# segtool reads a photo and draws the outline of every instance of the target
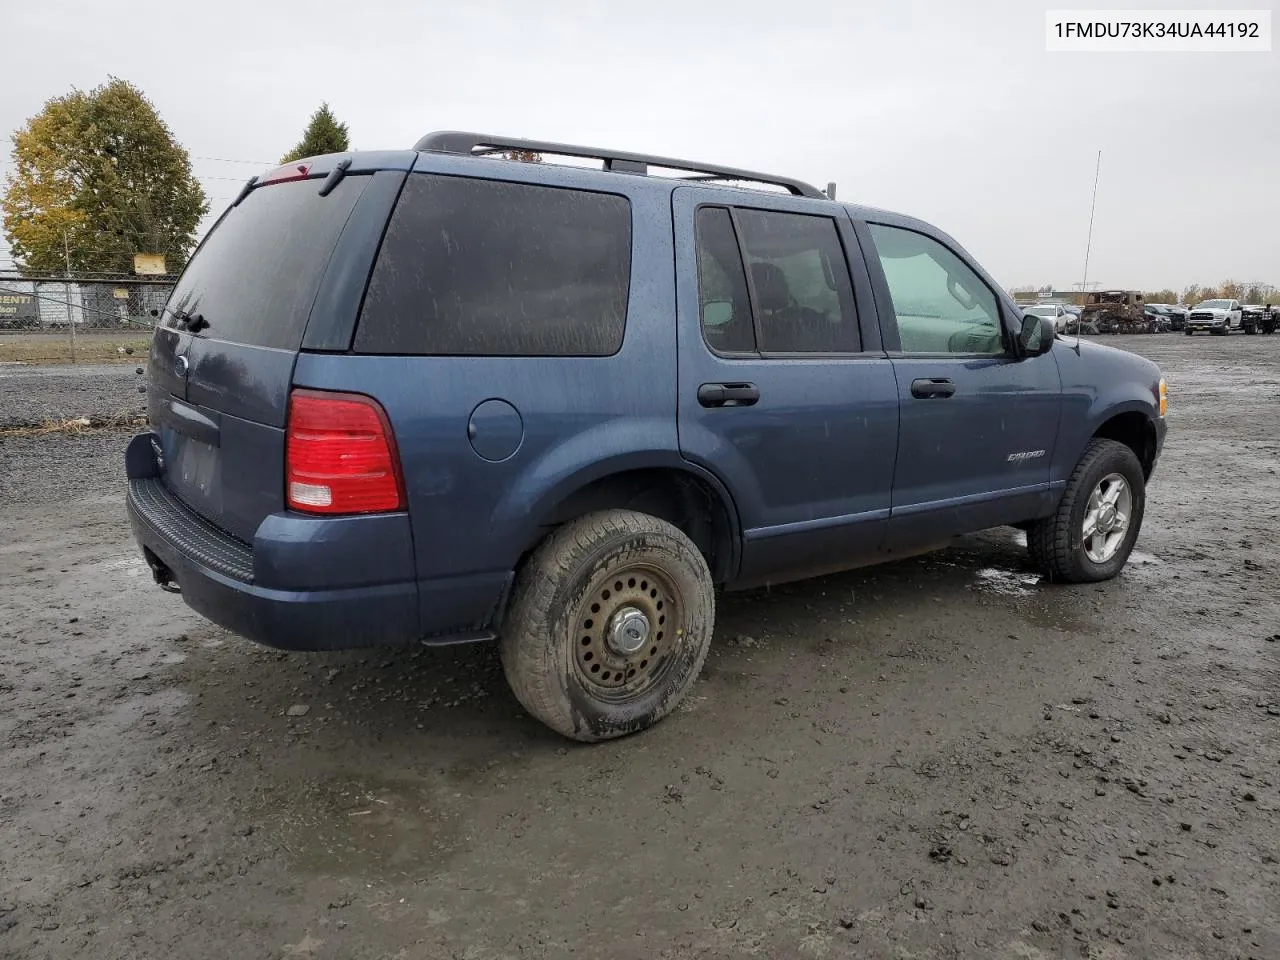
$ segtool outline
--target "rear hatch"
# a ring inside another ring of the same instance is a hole
[[[371,177],[345,176],[323,196],[318,179],[266,180],[225,213],[195,254],[179,280],[162,315],[149,360],[148,414],[153,429],[160,437],[163,481],[191,509],[248,543],[265,516],[284,507],[284,432],[293,370],[314,302],[338,240]],[[305,166],[293,169],[296,176],[305,176]]]

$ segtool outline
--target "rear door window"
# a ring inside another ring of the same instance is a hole
[[[199,336],[238,344],[298,350],[321,278],[341,232],[370,178],[361,175],[344,178],[328,196],[320,197],[318,179],[259,186],[225,215],[196,253],[179,280],[169,301],[165,324],[174,324],[173,311],[202,315],[209,325]]]
[[[846,353],[861,350],[851,279],[834,219],[826,217],[767,211],[740,209],[737,213],[743,250],[747,258],[759,321],[760,351],[764,353]]]
[[[715,352],[723,354],[756,353],[756,338],[747,282],[740,251],[729,210],[718,207],[702,207],[696,214],[696,237],[701,325],[705,341]]]
[[[409,178],[393,216],[371,277],[354,345],[360,353],[429,355],[550,356],[607,356],[618,352],[623,340],[630,277],[631,229],[629,201],[617,195],[488,180],[417,174]]]
[[[697,211],[696,225],[701,323],[705,342],[715,352],[726,355],[753,354],[772,356],[852,353],[861,350],[852,283],[835,221],[828,217],[740,208],[705,206]]]

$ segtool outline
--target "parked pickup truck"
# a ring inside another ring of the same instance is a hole
[[[1264,331],[1269,312],[1266,306],[1261,304],[1243,304],[1241,308],[1242,314],[1241,325],[1246,334],[1253,335]]]
[[[126,448],[127,508],[135,536],[156,580],[213,622],[275,648],[310,649],[496,641],[511,689],[529,713],[565,736],[591,742],[635,732],[669,714],[695,683],[712,641],[718,590],[768,585],[910,556],[989,527],[1025,529],[1031,562],[1051,583],[1088,583],[1115,577],[1127,561],[1144,519],[1145,491],[1165,439],[1166,385],[1153,361],[1094,343],[1058,340],[1051,319],[1026,315],[949,235],[918,219],[838,201],[800,180],[708,164],[578,146],[451,132],[426,135],[412,150],[348,153],[299,160],[250,180],[204,240],[176,284],[151,347],[146,390],[149,427]],[[594,159],[598,168],[495,158],[511,151]]]
[[[1233,331],[1242,330],[1243,313],[1239,301],[1232,299],[1214,299],[1203,301],[1195,306],[1189,314],[1185,332],[1189,336],[1199,332],[1207,332],[1214,335],[1228,335]]]

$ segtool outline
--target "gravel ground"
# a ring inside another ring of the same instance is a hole
[[[957,958],[1274,958],[1280,956],[1280,641],[1280,508],[1273,497],[1280,444],[1280,337],[1207,339],[1164,336],[1107,339],[1160,360],[1171,382],[1171,436],[1152,489],[1140,551],[1118,579],[1102,585],[1058,588],[1037,582],[1014,531],[990,531],[933,556],[720,600],[716,640],[703,677],[682,709],[648,733],[590,748],[564,742],[525,716],[505,688],[490,648],[283,656],[216,630],[151,584],[124,525],[118,464],[124,433],[0,441],[6,472],[0,561],[0,956],[19,958],[628,958],[828,957]]]
[[[145,357],[131,364],[66,365],[52,366],[0,365],[0,430],[35,427],[54,422],[79,418],[100,419],[120,419],[145,415],[145,398],[137,391],[143,379],[135,371],[145,362]]]

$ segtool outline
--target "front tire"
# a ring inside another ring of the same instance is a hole
[[[714,587],[705,559],[685,533],[663,520],[634,511],[610,510],[587,515],[555,531],[532,555],[519,574],[499,645],[504,671],[514,695],[530,714],[566,737],[587,743],[614,738],[645,729],[671,712],[695,682],[707,655],[714,624]]]
[[[1127,561],[1139,534],[1145,509],[1145,480],[1142,466],[1133,451],[1126,445],[1111,440],[1093,439],[1072,474],[1056,511],[1051,517],[1037,521],[1028,532],[1028,548],[1033,562],[1050,582],[1084,583],[1107,580],[1117,575]]]

